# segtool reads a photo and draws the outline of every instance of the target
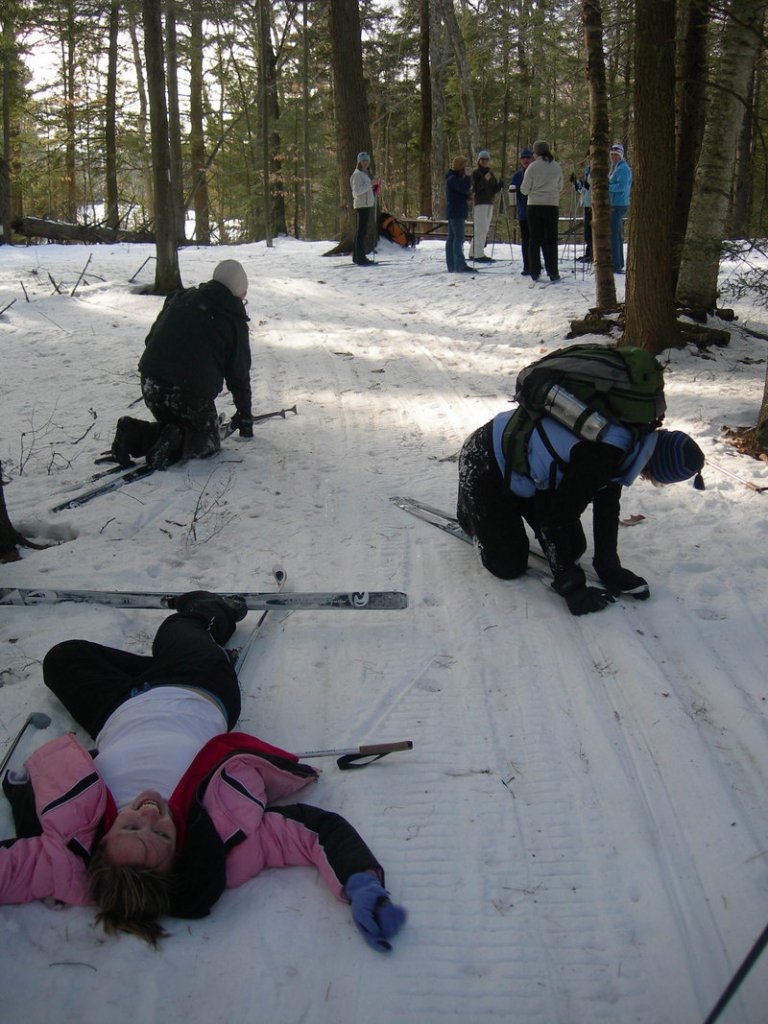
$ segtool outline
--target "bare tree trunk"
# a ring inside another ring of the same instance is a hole
[[[758,128],[755,117],[755,110],[759,109],[757,101],[758,85],[757,62],[756,57],[749,92],[737,146],[735,177],[733,199],[728,235],[734,238],[749,238],[752,201],[754,165],[756,155],[756,145]]]
[[[643,347],[656,354],[679,343],[680,336],[676,323],[672,277],[672,221],[674,208],[675,160],[675,0],[636,0],[635,71],[634,101],[635,111],[635,143],[637,184],[633,196],[633,227],[629,243],[629,271],[627,279],[625,344]]]
[[[117,176],[116,107],[119,17],[120,3],[116,0],[111,1],[109,11],[108,62],[105,105],[105,184],[106,206],[105,225],[113,230],[117,230],[120,222]]]
[[[272,26],[271,8],[269,0],[259,0],[263,5],[263,42],[265,63],[264,68],[266,92],[266,116],[264,123],[266,134],[266,150],[268,157],[268,184],[270,195],[270,235],[287,235],[285,199],[285,186],[281,155],[282,145],[279,123],[280,119],[279,88],[276,54],[272,44],[271,32]]]
[[[611,256],[610,235],[610,211],[608,189],[610,134],[603,41],[602,12],[600,0],[582,0],[582,15],[586,51],[590,107],[591,163],[590,179],[593,215],[592,225],[597,309],[606,310],[615,308],[617,303]]]
[[[199,4],[193,4],[190,14],[190,155],[192,175],[192,190],[191,201],[195,216],[195,238],[198,244],[205,245],[210,243],[210,220],[203,104],[204,89],[203,68],[203,10]]]
[[[479,132],[474,95],[464,41],[457,21],[453,4],[453,0],[439,0],[439,9],[449,36],[455,57],[461,89],[461,98],[462,110],[465,118],[469,149],[468,157],[470,164],[474,165],[479,146]]]
[[[137,133],[141,144],[141,154],[147,154],[150,148],[147,130],[148,116],[146,84],[137,31],[137,11],[132,3],[127,8],[129,15],[129,29],[131,40],[137,84],[137,95],[139,106],[137,121]],[[142,160],[142,173],[144,189],[144,205],[147,223],[154,221],[154,189],[151,158]]]
[[[430,27],[429,0],[420,0],[419,10],[420,14],[420,34],[419,38],[420,50],[419,82],[420,86],[420,121],[418,177],[418,212],[431,217],[434,212],[432,206],[432,166],[431,162],[432,152],[431,140],[432,120],[432,95],[430,71]]]
[[[365,78],[363,73],[361,31],[358,0],[329,0],[330,24],[337,146],[337,163],[340,203],[340,242],[331,252],[351,252],[354,232],[354,214],[349,179],[356,165],[356,156],[359,151],[371,152],[371,137]]]
[[[267,0],[258,0],[259,92],[260,124],[259,123],[262,162],[264,231],[267,248],[273,248],[270,169],[270,115],[267,76],[267,67],[270,47],[269,38],[269,13],[267,7]]]
[[[757,447],[768,453],[768,374],[767,372],[763,397],[757,423],[755,439]]]
[[[432,180],[432,216],[443,215],[445,205],[444,178],[448,165],[448,154],[444,128],[446,111],[446,102],[444,84],[448,48],[446,34],[440,15],[439,0],[429,0],[430,31],[429,38],[430,73],[432,104],[432,148],[431,152]]]
[[[75,14],[73,0],[67,0],[64,13],[66,19],[62,26],[61,44],[62,48],[62,74],[64,94],[63,110],[65,129],[65,177],[66,198],[65,217],[75,224],[77,220],[77,210],[78,206],[76,174],[76,110],[75,59],[76,39]]]
[[[676,142],[676,190],[673,217],[673,279],[676,286],[694,183],[695,170],[699,157],[704,127],[707,62],[707,34],[710,0],[688,0],[684,14],[677,98],[678,120]]]
[[[311,181],[312,169],[310,145],[310,106],[311,102],[309,74],[309,35],[308,0],[303,0],[302,19],[302,89],[303,93],[302,110],[302,138],[304,187],[303,191],[304,207],[304,232],[306,238],[311,238],[313,233],[312,220],[312,196]]]
[[[149,85],[149,97],[153,178],[155,201],[156,266],[154,293],[166,294],[182,286],[178,263],[177,238],[171,176],[171,164],[166,103],[166,90],[162,28],[160,5],[154,0],[142,0],[146,66]]]
[[[2,147],[2,156],[0,160],[0,223],[2,227],[2,243],[11,244],[11,220],[12,222],[10,177],[11,157],[11,101],[12,83],[14,79],[13,64],[16,58],[14,25],[10,10],[2,13],[2,120],[3,124]]]
[[[167,91],[171,180],[171,191],[173,203],[173,217],[177,245],[185,241],[185,211],[183,166],[181,146],[181,121],[179,103],[178,74],[178,51],[176,21],[176,0],[165,0]]]
[[[677,287],[677,299],[681,304],[711,310],[716,307],[719,264],[728,217],[735,160],[723,160],[723,154],[734,153],[742,122],[755,53],[760,40],[760,30],[766,7],[765,0],[731,0],[721,46],[721,55],[714,88],[710,93],[707,120],[695,182]]]

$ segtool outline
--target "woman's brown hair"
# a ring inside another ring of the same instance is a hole
[[[121,932],[135,935],[156,948],[158,941],[169,934],[156,919],[169,913],[172,876],[129,866],[114,865],[108,858],[106,848],[102,842],[94,852],[87,870],[88,888],[90,895],[99,908],[95,919],[102,924],[106,933],[111,936]]]

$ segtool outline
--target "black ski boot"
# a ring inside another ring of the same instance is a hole
[[[184,443],[184,432],[181,428],[173,424],[165,424],[162,429],[158,439],[146,456],[147,465],[156,470],[163,471],[182,457]]]
[[[126,467],[132,465],[132,458],[145,456],[160,438],[162,428],[160,424],[125,416],[118,420],[114,437],[111,447],[111,458],[120,465]]]
[[[169,600],[168,605],[180,615],[198,618],[208,623],[211,634],[216,642],[222,645],[232,636],[238,623],[246,616],[248,610],[245,600],[239,596],[223,597],[212,592],[202,591],[192,591]]]

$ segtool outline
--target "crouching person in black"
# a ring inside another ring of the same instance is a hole
[[[509,469],[503,437],[513,411],[505,411],[473,433],[465,442],[460,454],[457,517],[463,529],[474,538],[484,567],[498,578],[513,579],[527,571],[529,544],[525,523],[530,526],[548,560],[554,580],[554,589],[564,598],[574,616],[597,611],[623,593],[642,600],[649,596],[648,581],[621,566],[617,548],[621,489],[642,475],[660,486],[697,476],[696,487],[704,487],[699,475],[704,463],[703,453],[688,435],[679,431],[656,430],[639,439],[629,427],[612,423],[599,442],[585,441],[546,415],[531,433],[527,446],[528,474]],[[587,546],[580,518],[590,503],[593,507],[594,570],[606,588],[586,586],[586,575],[578,563]]]
[[[251,358],[247,317],[244,303],[248,282],[243,266],[235,260],[224,260],[216,266],[211,280],[196,287],[180,290],[169,295],[160,314],[150,330],[139,366],[143,399],[156,422],[123,417],[118,422],[112,449],[112,457],[122,465],[129,465],[132,457],[145,456],[151,468],[162,469],[181,458],[204,457],[220,450],[219,420],[214,400],[225,383],[232,395],[237,411],[232,423],[242,437],[253,437],[250,378]]]

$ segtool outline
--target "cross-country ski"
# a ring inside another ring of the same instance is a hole
[[[403,610],[408,606],[407,594],[395,591],[283,592],[230,592],[221,590],[222,597],[236,597],[242,599],[249,610],[283,609],[288,610],[337,610],[372,611]],[[174,600],[179,595],[165,592],[137,592],[55,588],[6,588],[0,588],[0,605],[21,606],[72,603],[104,605],[119,608],[172,609]]]

